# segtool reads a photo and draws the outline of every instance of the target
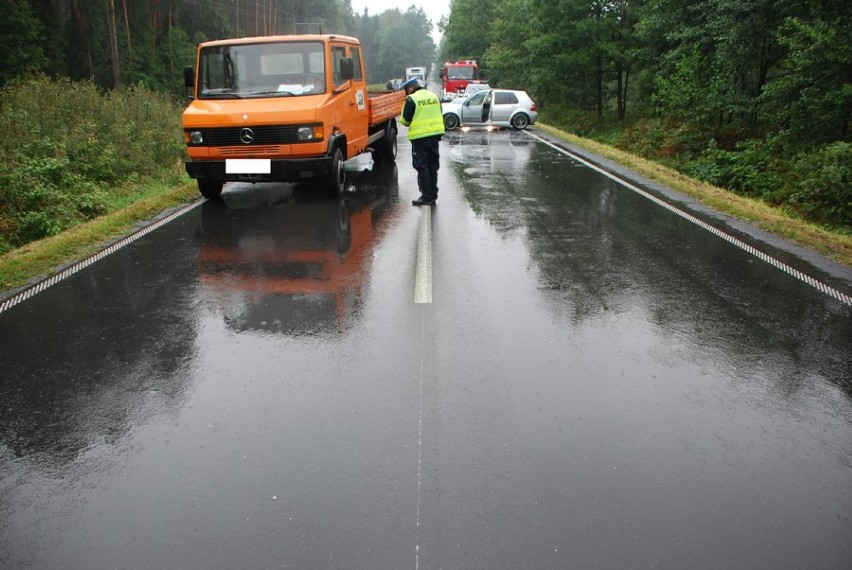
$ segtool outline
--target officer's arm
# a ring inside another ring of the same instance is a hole
[[[405,126],[409,126],[414,116],[416,108],[416,104],[414,102],[410,97],[406,97],[402,113],[401,119],[401,123]]]

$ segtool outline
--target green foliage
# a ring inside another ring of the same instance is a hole
[[[490,44],[489,31],[493,21],[492,12],[502,1],[494,2],[490,0],[453,0],[450,14],[446,22],[444,30],[444,41],[442,51],[442,59],[446,61],[453,61],[461,59],[471,59],[482,60],[484,55]]]
[[[402,78],[406,67],[417,66],[424,66],[428,68],[435,59],[435,46],[430,34],[432,24],[422,9],[412,6],[405,12],[401,12],[397,9],[387,10],[380,17],[380,25],[376,36],[377,58],[377,72],[379,78]]]
[[[757,100],[782,128],[787,138],[794,142],[805,145],[815,142],[827,142],[849,136],[849,123],[852,116],[852,76],[849,71],[852,60],[852,31],[847,18],[818,19],[808,22],[795,18],[787,18],[778,29],[779,42],[789,54],[784,63],[785,71],[769,84]]]
[[[698,131],[688,123],[672,119],[650,118],[644,118],[626,125],[623,133],[617,142],[617,146],[622,149],[646,158],[661,160],[668,163],[676,161],[677,157],[689,157],[701,152],[707,144],[707,138],[702,132]]]
[[[525,41],[517,41],[518,38],[526,38],[531,34],[530,21],[516,16],[528,12],[529,0],[504,0],[493,6],[493,20],[491,24],[490,43],[483,56],[483,66],[488,68],[488,79],[494,84],[510,88],[517,85],[520,90],[526,88],[528,83],[527,71],[531,63],[531,50]]]
[[[784,187],[783,171],[786,167],[786,163],[775,158],[770,145],[766,141],[758,139],[738,142],[735,151],[724,150],[717,147],[715,140],[711,140],[703,153],[695,159],[686,163],[683,168],[686,173],[696,178],[733,191],[745,196],[762,199],[768,202],[778,202]]]
[[[42,71],[48,67],[48,61],[40,45],[40,41],[43,33],[43,26],[33,13],[29,0],[6,0],[3,4],[0,13],[0,53],[2,58],[0,62],[0,87],[10,80],[25,72]]]
[[[852,226],[852,144],[844,142],[836,142],[812,152],[802,154],[795,162],[794,173],[797,183],[787,199],[788,203],[807,218],[849,230]]]
[[[0,129],[5,135],[0,142],[0,231],[3,248],[16,247],[31,241],[56,234],[79,222],[99,216],[110,210],[113,195],[122,193],[122,184],[132,177],[161,175],[166,170],[176,171],[174,165],[182,158],[184,150],[179,121],[179,108],[164,95],[137,86],[103,94],[90,82],[72,82],[67,79],[54,80],[39,76],[14,81],[0,91]]]

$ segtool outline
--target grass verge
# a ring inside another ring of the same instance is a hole
[[[782,210],[759,201],[743,197],[715,186],[692,179],[674,170],[654,162],[603,144],[577,136],[539,122],[536,127],[549,134],[620,164],[647,178],[654,180],[691,197],[712,208],[741,220],[747,221],[762,229],[803,245],[848,268],[852,268],[852,236],[826,229],[790,216]]]
[[[68,230],[58,235],[33,242],[0,257],[0,297],[23,286],[52,274],[72,262],[83,259],[98,252],[108,242],[132,233],[136,225],[169,209],[190,201],[199,195],[194,181],[174,187],[164,182],[155,182],[138,189],[141,199],[123,208]]]

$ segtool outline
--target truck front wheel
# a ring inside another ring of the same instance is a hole
[[[331,173],[327,176],[324,184],[329,194],[334,197],[343,195],[345,188],[345,179],[344,160],[342,152],[338,146],[333,153]]]
[[[223,181],[215,181],[200,179],[196,181],[200,192],[203,197],[211,200],[218,199],[221,195],[223,188]]]

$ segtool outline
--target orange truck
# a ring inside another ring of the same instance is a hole
[[[368,93],[363,63],[364,55],[358,38],[338,35],[288,35],[220,40],[201,43],[198,47],[196,65],[185,69],[185,85],[191,91],[191,100],[182,117],[187,153],[186,172],[197,181],[200,194],[209,199],[218,198],[227,181],[262,182],[288,182],[307,181],[331,195],[341,195],[345,187],[344,161],[366,152],[372,153],[373,161],[383,163],[396,161],[397,118],[406,95],[400,91]]]

